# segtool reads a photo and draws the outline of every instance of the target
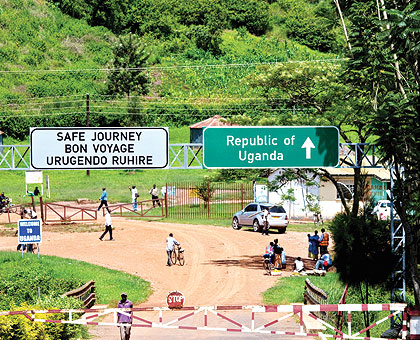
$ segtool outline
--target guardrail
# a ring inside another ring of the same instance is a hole
[[[315,305],[327,305],[328,303],[328,294],[324,291],[313,284],[311,283],[309,279],[305,280],[304,304]],[[328,319],[328,311],[324,311],[322,312],[317,312],[313,313],[324,319]]]
[[[80,287],[71,291],[64,293],[63,296],[72,297],[80,299],[82,301],[85,308],[90,308],[94,305],[96,300],[95,287],[95,281],[90,281]]]

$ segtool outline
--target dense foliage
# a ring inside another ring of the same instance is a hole
[[[64,279],[56,279],[52,269],[47,267],[40,263],[35,262],[25,258],[21,259],[19,266],[16,266],[16,262],[14,258],[2,257],[1,265],[0,296],[1,296],[0,305],[0,310],[8,310],[11,305],[18,306],[25,302],[31,304],[35,304],[38,300],[39,296],[59,297],[66,292],[81,286],[86,283],[78,279],[71,277]]]

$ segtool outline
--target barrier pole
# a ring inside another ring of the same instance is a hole
[[[44,216],[43,205],[43,201],[42,197],[39,197],[40,201],[40,205],[41,219],[43,223],[45,223]]]

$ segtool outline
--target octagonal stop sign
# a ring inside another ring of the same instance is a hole
[[[167,296],[167,304],[169,308],[182,308],[184,304],[185,298],[183,294],[181,292],[177,291],[171,291]]]

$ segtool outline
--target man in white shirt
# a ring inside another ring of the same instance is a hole
[[[175,245],[179,245],[179,244],[173,236],[173,235],[174,234],[170,233],[166,240],[166,250],[168,258],[167,263],[168,267],[172,265],[171,256],[172,253]]]
[[[295,261],[295,269],[294,271],[299,273],[303,271],[304,269],[304,264],[300,257],[296,257],[298,258]]]
[[[137,205],[138,191],[135,185],[131,186],[133,187],[129,187],[130,190],[132,194],[132,206],[134,211],[137,211]]]
[[[161,205],[158,197],[159,191],[157,187],[156,189],[156,184],[154,184],[152,188],[149,192],[151,194],[152,198],[153,206],[154,209],[156,204],[160,207]]]
[[[111,216],[108,211],[105,215],[105,230],[102,235],[101,235],[99,239],[102,241],[103,238],[106,234],[108,232],[110,236],[110,241],[112,241],[114,240],[112,236],[112,223]]]

